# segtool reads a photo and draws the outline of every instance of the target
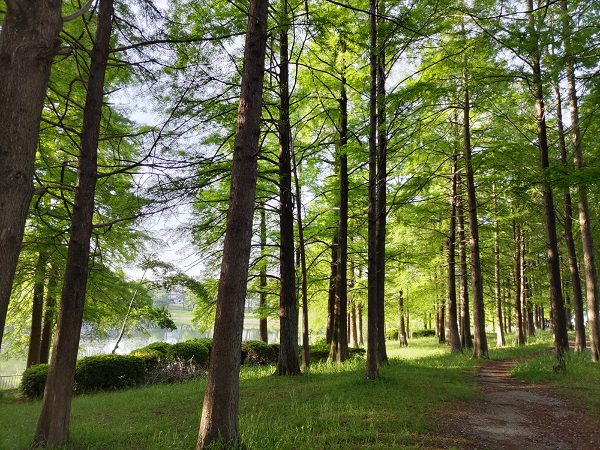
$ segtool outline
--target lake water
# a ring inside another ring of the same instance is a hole
[[[171,344],[197,338],[206,337],[212,337],[212,333],[201,333],[191,325],[187,324],[177,324],[178,328],[173,331],[165,329],[155,329],[151,330],[147,333],[136,332],[123,337],[115,353],[120,354],[127,354],[134,350],[145,346],[151,343],[160,341],[171,343]],[[80,349],[78,354],[78,358],[95,355],[112,353],[117,339],[116,338],[117,333],[115,331],[115,337],[100,339],[91,339],[82,337],[80,344]],[[7,376],[20,374],[26,369],[26,355],[20,360],[4,360],[0,359],[0,376]],[[245,324],[242,337],[243,341],[259,339],[259,329]],[[269,330],[268,337],[270,343],[277,343],[279,338],[278,331]],[[3,386],[0,379],[0,387],[8,388],[12,386]],[[7,383],[10,381],[6,378],[3,380]],[[9,382],[14,385],[14,380]]]

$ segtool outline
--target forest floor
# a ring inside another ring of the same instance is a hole
[[[437,449],[492,450],[600,450],[600,423],[587,416],[584,411],[571,400],[561,396],[552,387],[541,385],[528,385],[510,376],[509,373],[514,360],[490,361],[480,367],[477,376],[477,381],[481,394],[480,398],[474,402],[455,403],[443,413],[441,417],[429,431],[430,436],[425,444],[426,448]]]

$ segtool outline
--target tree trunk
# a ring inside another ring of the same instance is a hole
[[[0,31],[0,117],[2,128],[0,135],[0,323],[0,348],[2,343],[9,303],[29,206],[33,195],[33,178],[35,157],[38,144],[38,135],[42,110],[52,62],[60,46],[59,33],[62,27],[61,6],[63,2],[56,0],[6,0],[6,10]]]
[[[495,297],[496,319],[496,333],[497,341],[496,346],[501,347],[505,346],[505,339],[503,326],[501,280],[500,279],[500,257],[499,234],[498,211],[497,204],[497,200],[495,192],[495,186],[493,186],[494,196],[494,208],[495,212],[494,229],[494,287]]]
[[[280,144],[279,165],[280,199],[280,336],[279,358],[276,372],[280,375],[300,375],[300,368],[298,350],[298,305],[295,286],[295,265],[294,256],[295,252],[292,186],[291,155],[291,135],[289,111],[290,98],[289,89],[288,20],[287,1],[283,0],[281,4],[280,27],[280,61],[279,65],[280,97],[280,115],[279,122]]]
[[[404,291],[400,290],[398,296],[398,315],[399,319],[398,336],[398,340],[400,347],[408,347],[408,342],[407,333],[405,319],[405,312],[403,292]]]
[[[266,259],[267,237],[267,231],[265,203],[261,203],[260,208],[260,235],[261,255],[262,259],[260,263],[260,290],[259,303],[261,310],[261,316],[259,320],[259,339],[263,342],[268,343],[268,324],[265,310],[267,303],[267,266]]]
[[[310,365],[309,338],[308,307],[307,265],[306,264],[306,250],[304,236],[304,230],[302,216],[302,199],[298,173],[298,168],[295,157],[294,149],[291,150],[296,194],[296,205],[299,247],[299,261],[301,276],[302,319],[302,370],[304,371],[308,369]]]
[[[464,213],[462,187],[462,179],[459,172],[456,174],[457,184],[457,214],[458,236],[459,275],[460,320],[460,330],[461,344],[462,348],[473,349],[473,342],[471,333],[470,320],[469,295],[468,284],[467,263],[466,246],[466,242],[464,222]]]
[[[457,158],[455,153],[453,157],[451,184],[450,209],[449,234],[447,248],[448,267],[447,278],[447,320],[446,327],[448,339],[446,343],[450,345],[451,353],[457,353],[462,351],[458,327],[457,308],[456,281],[456,216],[457,210],[456,206],[457,190],[457,182],[456,178],[457,170]]]
[[[515,246],[513,261],[514,283],[514,292],[515,314],[516,318],[515,323],[515,344],[520,346],[525,344],[525,335],[523,323],[521,303],[522,273],[521,255],[522,253],[522,235],[520,222],[513,220],[513,239]]]
[[[358,343],[359,347],[364,345],[363,322],[363,306],[361,301],[357,305],[357,310],[358,332]]]
[[[348,116],[345,71],[343,66],[341,76],[341,89],[339,103],[340,108],[339,143],[337,150],[337,154],[339,177],[339,207],[337,231],[337,259],[336,266],[334,315],[334,328],[328,361],[336,361],[339,365],[349,357],[348,345],[347,314],[348,301],[347,290],[348,228],[348,193],[349,187],[347,150],[346,146],[348,141],[348,127],[347,120]]]
[[[38,259],[35,270],[34,281],[32,314],[31,327],[28,352],[27,367],[41,363],[40,362],[41,341],[42,331],[43,312],[44,300],[44,292],[47,260],[47,256],[44,252],[39,252]]]
[[[561,287],[560,275],[560,266],[556,225],[552,187],[548,181],[543,181],[542,188],[544,205],[548,275],[551,311],[555,350],[558,361],[557,369],[563,369],[565,365],[564,354],[569,348],[566,324],[566,318]],[[537,30],[535,29],[533,0],[527,0],[529,19],[529,32],[534,45],[530,62],[533,73],[533,91],[535,99],[535,113],[537,125],[537,131],[540,165],[541,170],[544,174],[549,167],[549,156],[547,138],[546,117],[540,61],[539,38]]]
[[[232,445],[240,440],[238,416],[240,355],[250,251],[252,236],[253,214],[256,190],[258,145],[259,141],[267,34],[268,0],[250,0],[242,77],[233,159],[230,197],[218,293],[212,350],[199,430],[197,449],[201,449],[220,442],[226,445]]]
[[[387,197],[387,146],[386,91],[385,87],[386,77],[386,44],[383,38],[378,36],[377,43],[376,93],[377,119],[377,161],[376,188],[377,192],[376,205],[376,242],[377,266],[378,348],[378,364],[382,364],[387,362],[385,323],[385,287],[386,243]],[[378,7],[378,17],[382,17],[385,12],[384,4],[386,0],[379,0]],[[377,32],[379,36],[379,26],[377,26]]]
[[[587,320],[592,361],[596,362],[600,361],[600,331],[598,274],[594,246],[592,225],[589,210],[587,192],[587,186],[579,182],[576,187],[584,264],[586,287]],[[567,0],[561,0],[564,27],[563,40],[566,54],[565,65],[568,86],[571,122],[571,138],[573,147],[575,171],[581,170],[585,167],[582,149],[578,99],[577,95],[573,53],[571,51],[570,19],[567,10]]]
[[[585,328],[583,310],[583,296],[575,243],[573,235],[573,210],[570,190],[567,186],[564,191],[565,215],[564,223],[565,239],[569,262],[569,269],[571,284],[573,295],[573,310],[575,330],[575,350],[580,352],[586,349],[586,345]],[[563,167],[568,167],[568,158],[565,137],[560,89],[557,82],[555,85],[558,139],[561,157],[561,163]]]
[[[465,172],[467,185],[468,214],[470,238],[470,266],[473,304],[474,326],[474,357],[479,358],[489,358],[487,339],[485,332],[485,309],[483,295],[483,285],[480,258],[479,239],[476,193],[471,158],[470,115],[470,101],[467,76],[465,72],[464,79],[463,129]]]
[[[369,114],[369,172],[368,195],[368,317],[366,367],[365,378],[374,380],[379,378],[378,368],[379,364],[378,349],[378,287],[377,266],[378,262],[377,253],[377,234],[376,230],[377,220],[377,98],[377,0],[370,0],[369,14],[370,22],[370,86],[369,103],[370,107]]]
[[[56,323],[56,315],[57,293],[59,285],[59,273],[55,263],[51,261],[50,263],[49,280],[47,285],[46,302],[44,312],[43,323],[40,347],[40,363],[45,364],[49,363],[50,347]]]
[[[69,437],[70,411],[76,363],[82,323],[89,267],[90,241],[92,233],[92,222],[94,210],[94,200],[97,175],[97,157],[104,92],[104,82],[109,52],[113,15],[113,0],[100,0],[95,41],[92,47],[86,98],[83,116],[77,185],[73,209],[70,238],[56,334],[41,411],[34,440],[36,445],[57,446],[66,443]]]
[[[336,228],[333,238],[331,248],[330,275],[329,279],[328,302],[327,316],[326,335],[326,340],[327,344],[331,344],[333,339],[335,315],[336,286],[337,274],[338,270],[337,266],[338,258],[337,259],[338,252],[337,248],[338,244],[338,233]]]

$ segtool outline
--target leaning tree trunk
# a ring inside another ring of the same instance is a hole
[[[202,449],[219,442],[228,445],[233,445],[240,440],[238,416],[240,355],[243,326],[244,306],[246,297],[257,175],[257,159],[259,151],[259,141],[267,34],[268,0],[250,0],[249,8],[240,97],[232,166],[230,197],[218,293],[212,350],[199,430],[197,448]]]
[[[573,209],[570,188],[566,187],[564,191],[565,214],[564,225],[565,240],[569,261],[569,269],[571,284],[573,295],[573,307],[575,331],[575,350],[580,352],[586,349],[586,345],[585,328],[583,310],[583,298],[580,273],[577,257],[575,242],[573,235]],[[561,163],[563,167],[568,167],[568,160],[562,111],[562,103],[560,89],[557,81],[555,87],[558,139],[561,157]]]
[[[558,249],[558,244],[552,187],[548,181],[543,181],[542,188],[544,206],[548,273],[551,311],[555,350],[558,361],[558,369],[565,368],[564,354],[569,348],[566,323],[566,317],[561,287],[559,254]],[[535,99],[535,113],[536,119],[540,166],[542,172],[546,172],[549,167],[549,157],[546,122],[546,113],[542,85],[542,78],[540,62],[539,37],[535,26],[533,0],[527,0],[529,19],[529,32],[534,44],[530,62],[533,73],[533,91]]]
[[[52,62],[60,46],[59,34],[63,23],[61,15],[61,0],[6,0],[6,10],[0,30],[0,121],[2,128],[0,135],[0,348],[2,341],[9,303],[29,206],[33,195],[33,182],[34,164],[38,141],[39,125]]]
[[[593,238],[593,233],[587,197],[587,187],[579,182],[576,186],[579,214],[579,220],[581,232],[586,286],[587,320],[592,361],[596,362],[600,361],[600,331],[598,275]],[[566,57],[565,65],[567,78],[571,120],[571,137],[573,148],[575,169],[579,171],[585,167],[581,142],[581,136],[578,99],[577,95],[573,53],[571,51],[571,43],[570,22],[567,10],[567,0],[561,0],[564,28],[563,39]]]
[[[487,339],[485,331],[485,311],[483,295],[483,286],[480,256],[477,205],[473,171],[471,159],[470,114],[470,101],[467,76],[465,72],[463,116],[464,158],[467,187],[468,214],[470,238],[470,265],[473,303],[474,329],[474,357],[479,358],[488,358],[488,348]]]
[[[279,166],[280,200],[280,342],[277,370],[278,375],[300,375],[300,367],[298,349],[298,307],[295,284],[296,271],[294,258],[295,252],[292,186],[290,113],[288,36],[288,23],[287,0],[283,0],[281,4],[280,29],[280,61],[279,65],[280,99],[280,114],[279,123],[280,143]]]
[[[370,20],[370,84],[369,103],[370,107],[369,114],[369,172],[368,195],[368,307],[367,352],[365,377],[372,380],[379,378],[378,368],[379,364],[378,349],[378,287],[377,266],[378,262],[377,253],[377,236],[376,232],[377,216],[377,113],[376,105],[377,85],[377,0],[370,0],[369,16]]]
[[[113,0],[100,0],[95,39],[92,47],[86,98],[83,115],[77,184],[76,188],[66,266],[53,353],[51,358],[41,411],[35,436],[35,446],[57,446],[66,443],[69,437],[70,412],[75,372],[83,315],[89,267],[90,244],[97,173],[97,154],[103,103],[105,74],[108,60],[114,7]]]

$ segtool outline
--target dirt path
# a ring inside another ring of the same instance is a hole
[[[600,423],[587,418],[583,413],[567,400],[560,397],[548,387],[527,385],[507,375],[513,361],[491,361],[481,367],[477,378],[482,394],[481,400],[472,403],[458,404],[445,414],[430,431],[435,437],[424,445],[429,449],[502,450],[600,450]]]

